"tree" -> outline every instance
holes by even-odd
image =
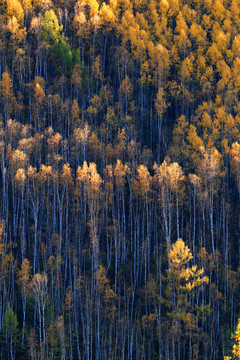
[[[104,311],[105,315],[101,317],[104,319],[104,316],[107,316],[111,320],[114,316],[116,309],[115,304],[114,306],[114,301],[117,297],[113,290],[111,289],[109,280],[106,276],[106,269],[101,265],[100,264],[99,268],[95,274],[96,286],[96,290],[99,298],[98,299],[99,304],[98,304],[100,312]],[[102,311],[101,310],[102,307]]]
[[[22,6],[21,1],[15,0],[6,0],[6,14],[9,16],[14,16],[21,22],[19,23],[23,23],[24,15],[23,7]]]
[[[38,265],[38,238],[37,233],[38,229],[39,211],[41,206],[40,191],[40,184],[41,186],[39,173],[37,173],[37,169],[32,167],[33,166],[29,166],[27,172],[27,180],[28,178],[27,190],[29,197],[30,201],[30,205],[32,209],[33,213],[34,221],[34,248],[33,253],[34,251],[33,262],[33,273],[35,273],[36,268]]]
[[[173,213],[173,209],[174,199],[176,202],[176,213],[177,231],[178,237],[180,233],[179,218],[179,200],[181,195],[183,191],[183,182],[185,178],[181,166],[177,163],[173,163],[168,165],[167,161],[166,160],[159,166],[155,163],[153,167],[155,173],[154,178],[158,193],[158,200],[159,200],[162,212],[167,248],[169,254],[171,243],[172,225]]]
[[[30,290],[30,275],[31,267],[30,263],[28,259],[24,259],[22,263],[21,267],[18,271],[18,284],[21,290],[22,295],[23,313],[23,325],[22,342],[24,341],[25,331],[26,311],[26,300]]]
[[[88,167],[86,160],[84,162],[82,167],[79,166],[77,172],[77,177],[78,185],[81,191],[83,196],[84,202],[88,204],[88,210],[89,208],[88,216],[89,238],[90,236],[91,245],[93,253],[93,268],[96,272],[98,268],[99,258],[99,243],[98,230],[99,220],[100,206],[102,198],[102,179],[97,170],[95,163],[90,163]],[[85,222],[86,220],[86,212],[85,214]]]
[[[6,224],[4,220],[0,220],[0,306],[1,304],[0,311],[0,321],[3,322],[4,313],[8,305],[8,301],[9,297],[6,295],[12,290],[10,290],[14,283],[11,281],[13,274],[15,265],[15,261],[12,249],[16,246],[6,237]]]
[[[238,319],[238,322],[236,330],[234,334],[232,336],[234,340],[235,338],[235,344],[233,345],[233,349],[234,359],[240,359],[240,319]]]
[[[133,91],[133,87],[130,80],[128,76],[126,76],[122,82],[120,88],[120,94],[124,96],[123,97],[124,101],[123,101],[125,109],[125,114],[129,113],[128,112],[128,105],[129,101],[131,98]]]
[[[31,286],[32,290],[37,306],[38,317],[39,323],[39,335],[41,354],[41,360],[45,359],[46,343],[46,324],[45,313],[47,301],[47,284],[48,280],[46,274],[40,274],[38,273],[33,276],[31,283]]]
[[[85,123],[83,128],[76,128],[73,133],[74,135],[76,146],[76,151],[78,154],[78,150],[79,144],[81,147],[81,153],[82,153],[81,157],[83,161],[85,161],[86,155],[86,148],[90,133],[90,125],[89,127],[88,123]]]
[[[210,223],[210,229],[212,249],[213,256],[215,261],[215,251],[216,245],[215,247],[214,232],[214,204],[218,190],[219,183],[221,178],[224,174],[222,170],[222,157],[216,148],[214,148],[207,150],[203,147],[200,147],[200,151],[202,155],[198,165],[197,174],[202,181],[202,190],[205,194],[204,205],[206,205],[206,209],[209,215]]]
[[[70,49],[70,47],[67,43],[66,38],[61,34],[62,28],[59,24],[56,14],[53,10],[48,10],[45,14],[41,22],[42,28],[43,28],[42,33],[43,40],[50,45],[51,52],[53,56],[55,63],[55,70],[59,75],[64,69],[66,74],[71,75],[74,68],[76,64],[80,63],[79,52],[78,50],[75,51]]]
[[[9,120],[10,114],[14,108],[15,102],[16,100],[12,90],[12,81],[9,73],[7,69],[6,71],[2,73],[2,76],[0,88],[0,92],[3,100],[4,106],[4,112],[6,121]]]
[[[20,341],[20,332],[18,328],[18,324],[17,317],[10,306],[10,304],[9,303],[5,314],[3,320],[1,332],[1,342],[3,347],[2,349],[3,351],[2,356],[5,352],[6,354],[6,358],[9,358],[9,354],[10,355],[10,359],[13,360],[16,358],[16,351],[20,344],[19,339]]]
[[[52,10],[50,10],[46,12],[41,22],[42,28],[43,28],[42,32],[42,36],[44,40],[45,41],[52,45],[54,45],[55,41],[61,36],[62,26],[59,26],[59,23],[56,15],[54,11]]]
[[[193,255],[182,239],[178,239],[171,247],[168,255],[170,266],[167,271],[168,287],[166,293],[167,296],[166,303],[170,311],[169,314],[171,321],[171,330],[173,333],[173,354],[176,352],[175,347],[174,338],[177,334],[176,340],[179,347],[179,342],[184,333],[184,329],[181,324],[184,324],[186,333],[189,337],[189,350],[190,358],[192,355],[192,343],[194,332],[197,332],[198,316],[208,309],[200,309],[197,304],[198,292],[202,290],[203,285],[208,284],[209,280],[207,276],[204,276],[204,268],[198,269],[198,265],[190,265],[190,261],[193,259]]]
[[[232,351],[233,355],[233,357],[229,356],[224,356],[224,360],[229,360],[236,359],[236,360],[240,359],[240,319],[238,319],[238,323],[235,331],[233,335],[232,333],[232,338],[234,339],[234,343]]]
[[[163,89],[161,86],[158,91],[157,96],[155,100],[155,108],[157,113],[158,121],[158,139],[159,149],[158,154],[159,152],[158,158],[158,160],[159,162],[160,154],[161,137],[162,127],[163,116],[165,113],[167,108],[167,104],[165,98],[165,94]]]
[[[140,202],[139,207],[141,206],[141,202],[143,202],[142,208],[142,230],[145,225],[146,227],[146,243],[145,250],[146,248],[145,261],[145,281],[149,279],[150,273],[150,267],[151,245],[151,227],[152,225],[150,220],[151,216],[151,210],[152,200],[151,196],[152,190],[152,178],[149,171],[147,167],[141,164],[137,169],[137,181],[135,184],[139,193],[141,201]],[[143,219],[146,219],[146,225],[144,220]],[[139,211],[140,214],[140,208]],[[143,232],[144,234],[144,229]]]

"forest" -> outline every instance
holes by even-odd
[[[209,360],[240,359],[240,221],[240,0],[0,0],[0,360]]]

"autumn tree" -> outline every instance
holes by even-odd
[[[15,102],[16,100],[12,90],[12,81],[8,70],[6,70],[6,71],[2,73],[1,86],[0,92],[1,94],[2,100],[3,98],[4,110],[5,119],[7,122],[8,118],[9,120],[10,114],[14,108]]]
[[[99,257],[99,237],[98,233],[99,217],[102,194],[101,188],[102,180],[101,176],[98,174],[95,163],[90,163],[88,166],[85,160],[82,167],[79,166],[77,172],[77,177],[78,185],[83,196],[84,201],[88,206],[89,211],[88,216],[89,238],[90,236],[91,245],[93,253],[93,269],[96,271],[98,267]],[[84,209],[85,215],[85,223],[87,217],[86,208]]]
[[[184,175],[181,166],[178,165],[178,163],[167,164],[166,160],[160,165],[154,164],[155,175],[154,178],[158,193],[158,198],[162,211],[163,221],[168,253],[169,253],[171,244],[172,225],[173,215],[173,205],[175,200],[176,212],[177,232],[178,236],[180,234],[179,215],[179,203],[182,195]]]
[[[23,325],[22,330],[23,328],[22,338],[22,342],[24,341],[25,333],[26,312],[27,296],[29,295],[30,289],[30,275],[31,267],[30,263],[28,259],[24,259],[21,265],[21,267],[18,271],[18,284],[21,290],[22,295],[23,315]]]
[[[233,351],[234,359],[239,359],[240,357],[240,341],[239,334],[240,330],[239,325],[239,319],[238,322],[236,330],[234,334],[233,335],[234,341],[235,339],[235,344],[233,346]]]
[[[36,273],[33,277],[31,281],[31,288],[37,305],[37,309],[39,324],[39,336],[41,355],[41,359],[45,359],[46,345],[46,321],[45,314],[47,302],[47,282],[48,280],[46,274],[40,274]]]
[[[197,302],[198,294],[204,284],[208,284],[209,280],[207,276],[204,276],[204,268],[198,269],[197,265],[190,266],[190,262],[193,258],[191,251],[185,244],[182,239],[178,239],[177,242],[172,245],[168,255],[170,266],[169,270],[167,270],[168,286],[166,293],[167,297],[167,306],[169,307],[170,311],[169,315],[171,319],[171,331],[173,332],[172,345],[173,357],[175,357],[175,351],[180,351],[175,348],[174,337],[179,342],[184,330],[181,327],[183,323],[189,336],[189,354],[192,354],[192,347],[193,335],[197,328],[198,321],[198,315],[200,315],[200,311],[198,311]]]

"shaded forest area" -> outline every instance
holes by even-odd
[[[218,360],[232,353],[231,333],[235,330],[240,310],[240,205],[240,0],[79,0],[0,0],[0,310],[0,359],[127,360]]]

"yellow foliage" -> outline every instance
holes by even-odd
[[[20,1],[16,0],[6,0],[6,15],[8,15],[10,17],[15,16],[16,19],[21,23],[23,23],[24,16],[24,12]]]
[[[118,159],[116,164],[114,168],[114,173],[117,189],[119,191],[123,191],[124,186],[126,181],[126,175],[129,169],[127,165],[125,164],[124,166],[121,161],[121,160]]]
[[[43,164],[41,164],[40,173],[41,176],[43,180],[49,179],[49,178],[53,176],[53,173],[52,166],[47,166]]]
[[[189,57],[188,57],[182,62],[181,67],[181,73],[182,79],[187,82],[190,82],[193,70],[193,66],[192,59]]]
[[[158,90],[157,97],[155,100],[155,108],[159,117],[162,117],[165,112],[166,112],[167,106],[165,99],[165,94],[163,89],[162,87]]]
[[[41,146],[41,142],[44,137],[43,135],[39,135],[37,132],[33,137],[28,138],[24,138],[20,140],[19,141],[19,150],[23,150],[26,154],[30,155],[33,151],[40,148]],[[27,136],[29,129],[28,127],[24,126],[21,130],[20,136]],[[11,126],[11,132],[13,128]]]
[[[128,76],[126,76],[126,78],[122,81],[121,85],[120,90],[122,94],[128,97],[131,97],[133,90],[133,88],[130,80]]]
[[[86,17],[83,11],[80,11],[75,15],[74,20],[74,24],[77,30],[77,35],[80,36],[83,32],[83,26],[87,21]]]
[[[190,36],[196,43],[198,45],[202,45],[203,47],[205,40],[206,42],[206,31],[204,31],[201,25],[194,22],[191,26],[189,30]]]
[[[208,56],[206,57],[210,59],[209,60],[212,65],[216,65],[218,62],[219,61],[222,59],[222,55],[218,48],[216,43],[213,43],[209,48],[206,55]]]
[[[101,194],[101,185],[103,181],[102,180],[100,175],[98,174],[95,163],[90,163],[88,167],[86,160],[83,164],[84,165],[78,167],[77,174],[77,179],[79,183],[79,185],[86,187],[88,194],[89,199],[93,199],[100,196]]]
[[[108,164],[104,170],[105,181],[104,182],[105,188],[107,192],[107,205],[108,205],[112,204],[113,194],[113,166]]]
[[[4,100],[4,102],[9,103],[16,101],[14,95],[12,91],[12,82],[8,71],[6,71],[2,73],[2,77],[0,87],[0,92]]]
[[[102,145],[98,138],[97,134],[93,131],[92,131],[91,135],[89,137],[89,146],[91,150],[96,156],[100,154],[101,149],[101,145]]]
[[[42,87],[39,83],[36,83],[34,91],[34,96],[38,103],[41,104],[42,104],[43,101],[45,97],[45,93]]]
[[[71,120],[74,122],[78,120],[79,119],[80,111],[77,100],[75,99],[74,99],[72,104],[71,111]]]
[[[189,266],[189,262],[192,260],[193,256],[189,248],[185,244],[182,239],[178,239],[175,244],[173,244],[170,251],[168,255],[170,263],[170,267],[169,272],[175,281],[175,287],[181,289],[185,289],[188,291],[192,291],[194,288],[202,286],[205,282],[207,284],[209,280],[207,276],[203,276],[204,268],[198,269],[197,265]]]
[[[219,20],[223,20],[225,16],[226,9],[225,9],[223,4],[223,0],[215,0],[213,3],[212,12],[216,19]]]
[[[109,31],[109,26],[114,24],[115,20],[115,15],[113,11],[112,10],[109,5],[107,5],[104,1],[101,7],[100,12],[101,23],[104,25],[108,25],[108,29]]]
[[[19,24],[17,18],[14,16],[12,16],[12,17],[8,19],[7,28],[9,32],[15,35],[16,35],[19,29]]]
[[[230,150],[231,160],[231,164],[234,175],[235,175],[238,188],[239,194],[240,192],[240,144],[237,142],[236,142],[232,144],[232,149]]]
[[[32,3],[34,9],[39,8],[42,13],[46,12],[48,10],[53,7],[52,0],[33,0]]]
[[[97,287],[100,292],[102,292],[103,291],[105,286],[109,284],[109,280],[107,279],[105,275],[106,271],[106,269],[101,265],[100,265],[98,270],[97,271],[95,275],[95,277],[97,281]]]
[[[92,67],[92,69],[93,75],[95,79],[99,78],[101,80],[103,79],[103,75],[101,69],[101,61],[100,56],[101,55],[97,56]]]
[[[27,172],[27,174],[28,178],[32,180],[33,179],[37,176],[37,169],[32,167],[33,166],[29,166]]]
[[[114,307],[113,306],[113,301],[116,297],[116,296],[113,290],[111,289],[109,279],[107,279],[106,274],[106,270],[101,264],[95,274],[96,284],[96,288],[99,293],[102,297],[106,305],[112,305],[112,308],[110,309],[112,314],[115,312],[116,308]]]
[[[45,273],[41,274],[38,273],[34,275],[31,282],[31,288],[35,297],[37,301],[42,303],[41,305],[43,306],[44,302],[43,302],[44,298],[46,302],[47,283],[48,281],[47,276]]]
[[[149,191],[150,191],[151,187],[152,178],[146,166],[142,165],[140,165],[137,170],[138,174],[138,179],[140,186],[141,196],[146,196]]]
[[[31,21],[30,28],[31,32],[35,33],[35,34],[39,41],[40,40],[42,27],[41,22],[41,17],[40,16],[36,17],[33,17]]]
[[[235,88],[238,89],[240,88],[240,54],[239,52],[239,57],[236,58],[233,63],[232,70],[232,75],[234,83]],[[240,42],[240,38],[239,36],[239,40]],[[240,44],[239,45],[240,47]]]
[[[191,184],[194,186],[200,187],[201,182],[201,178],[194,174],[189,174],[189,179]]]
[[[234,355],[234,358],[240,359],[240,319],[239,317],[237,327],[235,332],[232,336],[235,340],[235,344],[233,346],[233,351],[232,351]]]
[[[84,128],[78,128],[74,130],[74,135],[75,139],[78,144],[86,144],[87,141],[90,133],[90,128],[88,124],[86,123],[85,122]]]
[[[73,305],[73,294],[71,289],[69,287],[66,291],[65,296],[65,309],[66,311],[70,311],[72,309]]]
[[[24,11],[31,11],[32,9],[32,3],[34,3],[34,1],[32,0],[21,0],[22,8],[23,6]]]
[[[99,9],[99,5],[97,1],[98,0],[85,0],[86,5],[88,5],[90,10],[90,17],[92,18],[96,15],[98,14]]]
[[[57,133],[56,134],[51,137],[52,138],[47,139],[47,142],[50,148],[51,149],[56,151],[59,145],[61,140],[62,140],[62,138],[61,134]]]
[[[237,58],[239,61],[240,53],[240,36],[238,33],[234,38],[232,46],[232,50],[234,54]]]
[[[145,315],[142,317],[141,322],[142,328],[145,330],[149,328],[151,328],[155,325],[156,319],[156,314],[150,314],[149,316]]]
[[[12,249],[12,247],[17,246],[12,243],[13,242],[7,243],[5,240],[5,235],[6,235],[4,231],[5,227],[5,223],[4,220],[0,220],[0,280],[3,284],[3,280],[9,278],[12,272],[15,265],[15,260],[13,256]]]
[[[88,107],[87,111],[88,113],[93,115],[97,115],[97,114],[101,108],[101,100],[100,96],[96,95],[95,95],[91,98],[90,103],[92,104]]]
[[[165,159],[164,161],[161,165],[157,166],[156,162],[153,168],[155,172],[155,178],[160,187],[164,187],[174,191],[179,191],[181,182],[185,179],[181,166],[177,163],[172,163],[168,165],[166,161]]]
[[[69,164],[68,163],[63,165],[63,168],[60,175],[61,179],[61,183],[62,182],[64,186],[69,186],[73,185],[72,169],[71,168]]]
[[[160,4],[161,8],[162,13],[163,12],[167,12],[167,11],[169,8],[169,2],[166,0],[161,0]]]
[[[21,290],[24,294],[26,294],[29,288],[30,282],[30,276],[31,268],[32,268],[28,259],[24,259],[21,265],[21,267],[18,271],[18,285],[20,286]]]
[[[72,77],[71,79],[72,83],[76,88],[80,89],[82,84],[82,72],[80,64],[76,64],[74,68],[72,73]],[[76,101],[75,98],[74,101]]]
[[[23,168],[26,163],[28,159],[27,155],[22,151],[17,149],[14,151],[12,151],[11,158],[11,163],[13,167],[14,168],[16,169]]]
[[[187,247],[182,239],[178,239],[176,243],[174,244],[173,244],[168,256],[171,264],[171,269],[181,269],[187,265],[188,263],[193,257],[191,252],[189,248]]]
[[[31,153],[33,147],[32,138],[28,139],[24,138],[25,139],[21,139],[19,142],[19,148],[20,150],[24,150],[24,152]]]
[[[160,89],[162,86],[163,77],[166,75],[170,64],[169,58],[169,54],[168,50],[161,44],[156,45],[153,49],[149,48],[149,52],[151,64],[153,69],[154,69],[155,83]]]
[[[197,135],[197,131],[195,126],[194,125],[190,125],[188,132],[187,139],[189,143],[189,146],[191,150],[197,153],[203,145],[203,140]]]
[[[222,155],[218,152],[216,148],[212,148],[211,150],[206,150],[203,146],[199,148],[202,155],[202,159],[199,161],[198,168],[198,172],[202,179],[205,183],[208,183],[208,190],[215,191],[216,191],[215,187],[215,183],[214,181],[217,177],[222,175],[221,171],[222,163]]]
[[[15,181],[19,187],[23,187],[25,183],[26,177],[25,170],[23,168],[19,168],[17,171],[14,180],[15,178]]]

